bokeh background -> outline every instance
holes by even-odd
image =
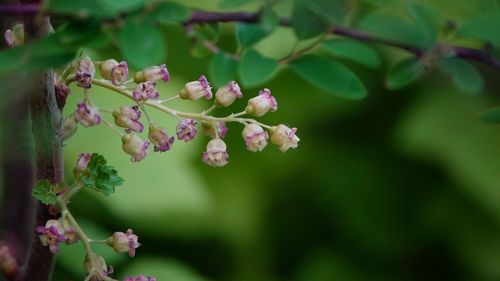
[[[65,149],[66,177],[71,182],[73,165],[79,152],[96,152],[104,155],[126,180],[109,199],[91,191],[81,192],[70,204],[74,214],[93,238],[104,239],[115,231],[131,228],[139,235],[142,244],[133,260],[102,245],[96,248],[115,269],[117,278],[138,274],[152,275],[163,281],[271,281],[286,280],[295,281],[460,280],[491,281],[500,279],[500,127],[482,123],[477,117],[477,113],[499,104],[500,74],[486,67],[479,66],[486,79],[486,88],[481,94],[472,96],[456,90],[448,79],[432,69],[428,69],[424,78],[401,91],[389,91],[384,88],[384,74],[392,63],[407,55],[397,50],[375,45],[384,60],[383,67],[374,71],[345,61],[361,78],[371,94],[364,101],[345,101],[316,89],[285,69],[266,85],[278,100],[279,110],[262,118],[263,123],[274,124],[283,123],[296,127],[301,140],[299,148],[283,154],[271,144],[262,153],[247,152],[241,136],[242,126],[230,123],[227,141],[231,164],[217,169],[203,164],[200,159],[208,139],[201,135],[189,143],[176,141],[171,151],[162,154],[152,153],[141,163],[131,163],[128,156],[122,152],[120,139],[106,127],[79,128],[75,136],[67,141]],[[184,84],[206,73],[209,57],[199,58],[191,56],[189,42],[181,26],[164,28],[170,54],[166,61],[173,81],[160,86],[163,97],[175,96]],[[80,280],[83,275],[83,247],[64,245],[57,259],[54,280]],[[443,19],[465,20],[482,10],[481,1],[465,0],[436,0],[427,2],[439,8]],[[255,47],[266,55],[278,58],[289,53],[295,40],[291,29],[280,28]],[[91,94],[94,103],[109,110],[129,102],[110,92],[93,87]],[[229,51],[236,49],[233,24],[222,24],[220,46]],[[258,88],[242,89],[245,97],[226,110],[215,110],[216,116],[243,110],[248,98],[258,94]],[[201,111],[209,107],[209,102],[176,101],[170,105],[184,110]],[[151,109],[149,113],[155,121],[174,133],[176,120]],[[74,88],[64,112],[69,115],[81,99],[81,89]],[[218,1],[182,1],[182,3],[202,9],[215,10]],[[110,49],[107,53],[86,52],[95,59],[120,58],[119,51]],[[277,5],[280,14],[285,15],[290,11],[289,0]],[[250,4],[237,10],[253,11],[257,5]],[[401,1],[387,1],[396,10]]]

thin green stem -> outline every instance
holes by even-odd
[[[70,191],[66,193],[61,197],[63,198],[65,202],[69,202],[71,198],[83,188],[83,184],[79,181],[77,181],[70,190]]]
[[[158,103],[162,104],[164,103],[168,103],[168,102],[176,100],[180,98],[180,95],[176,95],[174,96],[166,99],[160,100],[158,100]]]
[[[323,33],[322,35],[318,37],[318,39],[313,42],[309,45],[298,51],[294,52],[291,54],[279,60],[278,62],[280,65],[284,65],[294,60],[299,58],[303,55],[309,51],[313,49],[318,45],[323,42],[326,37],[327,37],[329,33]]]
[[[215,104],[211,106],[211,107],[204,111],[199,114],[203,115],[206,115],[211,112],[216,108],[216,105]]]
[[[123,133],[121,131],[108,121],[102,118],[101,119],[102,123],[111,129],[112,129],[112,131],[119,135],[121,137],[123,137]]]

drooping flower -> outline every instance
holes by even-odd
[[[167,82],[171,79],[170,78],[169,72],[165,64],[161,64],[163,65],[149,67],[143,70],[136,73],[134,77],[134,82],[137,83],[148,81],[154,82],[160,80]]]
[[[88,89],[91,87],[91,82],[94,77],[95,73],[95,68],[94,64],[91,59],[87,56],[83,56],[85,57],[80,58],[72,62],[73,67],[75,70],[75,80],[78,86]]]
[[[100,124],[101,120],[101,116],[99,111],[98,109],[91,106],[86,103],[81,103],[77,105],[77,109],[74,114],[76,121],[85,127],[88,127]]]
[[[115,124],[123,128],[136,132],[141,132],[144,130],[144,126],[139,120],[141,116],[141,112],[139,110],[138,106],[133,106],[131,107],[127,106],[123,106],[118,109],[113,110],[112,114],[114,118]]]
[[[203,133],[211,138],[219,138],[224,139],[228,131],[228,129],[225,123],[226,122],[202,122],[202,125]]]
[[[183,140],[186,142],[191,140],[195,137],[197,133],[196,124],[197,124],[196,120],[192,119],[182,119],[178,124],[176,128],[176,132],[178,140]]]
[[[197,80],[199,81],[193,81],[186,83],[184,87],[181,91],[180,94],[180,98],[184,99],[197,100],[203,97],[207,99],[211,99],[213,95],[211,89],[211,87],[208,81],[204,75],[203,75]]]
[[[70,89],[66,84],[64,81],[58,74],[54,73],[53,79],[55,96],[56,96],[56,100],[59,108],[63,108],[66,103],[67,98],[71,93]]]
[[[113,59],[109,59],[99,64],[99,67],[101,75],[104,79],[109,80],[115,85],[121,85],[127,80],[129,72],[128,66],[127,62],[123,61],[119,62]]]
[[[246,113],[259,117],[265,114],[270,111],[273,112],[278,109],[278,105],[276,99],[271,95],[271,91],[266,88],[263,90],[259,91],[259,95],[249,100],[246,109],[245,108]]]
[[[227,152],[227,147],[225,143],[220,139],[211,139],[207,145],[207,149],[202,156],[202,160],[207,164],[214,167],[220,167],[225,166],[228,162],[229,156]]]
[[[160,127],[156,124],[152,123],[149,128],[149,133],[148,135],[149,139],[154,146],[154,151],[157,152],[164,152],[170,150],[171,147],[175,139],[173,136],[171,136],[167,135],[166,130],[165,128]]]
[[[17,24],[13,26],[12,31],[11,29],[7,29],[4,34],[4,38],[7,46],[11,48],[24,44],[24,25],[22,24]]]
[[[102,256],[98,256],[92,252],[92,256],[87,255],[84,262],[84,267],[87,273],[95,272],[94,273],[95,275],[89,280],[96,281],[101,281],[105,279],[102,277],[109,277],[113,272],[113,267],[111,266],[108,267],[103,257]]]
[[[290,148],[294,149],[297,147],[300,140],[296,135],[297,128],[290,128],[285,125],[281,124],[270,129],[271,135],[271,142],[274,144],[279,146],[279,148],[282,152],[286,152]]]
[[[155,281],[157,280],[153,277],[147,277],[143,275],[137,275],[139,276],[131,277],[125,277],[124,281]]]
[[[56,220],[48,220],[44,226],[37,226],[36,231],[43,246],[49,246],[50,251],[55,254],[59,251],[59,243],[67,241],[64,235],[64,229],[60,222]]]
[[[89,153],[80,153],[77,159],[75,166],[74,165],[73,172],[74,174],[77,179],[81,177],[82,175],[87,174],[87,166],[91,159],[91,154]]]
[[[130,257],[135,257],[135,249],[141,245],[138,241],[138,236],[134,234],[132,229],[127,229],[126,233],[122,232],[116,232],[110,237],[105,242],[110,246],[117,252],[128,252]]]
[[[133,161],[131,162],[139,162],[145,158],[147,154],[148,146],[149,148],[150,143],[146,141],[143,141],[138,135],[131,133],[127,134],[122,137],[122,147],[124,151],[128,154],[132,156],[131,160]]]
[[[135,101],[144,101],[150,99],[157,99],[160,97],[159,93],[156,89],[156,82],[146,81],[147,82],[140,83],[137,87],[135,91],[133,91],[133,97]]]
[[[253,152],[262,151],[267,145],[267,141],[269,137],[267,132],[260,126],[256,124],[249,124],[245,126],[242,132],[242,136],[245,141],[246,146],[248,150]]]
[[[60,133],[59,135],[63,141],[67,140],[68,139],[72,136],[73,136],[77,129],[77,123],[74,115],[70,115],[63,120]]]
[[[80,238],[74,227],[67,218],[62,218],[58,220],[61,224],[64,230],[64,235],[66,239],[65,242],[67,244],[72,244],[77,242],[81,239]]]
[[[218,89],[215,95],[216,101],[215,99],[215,104],[218,106],[222,106],[226,107],[231,105],[235,100],[237,98],[242,99],[243,95],[239,86],[235,81],[231,81],[230,83],[225,86]]]

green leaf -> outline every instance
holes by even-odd
[[[308,5],[305,4],[298,0],[295,0],[293,8],[290,23],[298,39],[303,40],[311,38],[319,35],[325,32],[330,28],[331,24],[330,22],[324,19],[319,17],[316,13],[310,10]]]
[[[397,90],[405,87],[416,80],[422,75],[424,68],[423,64],[418,60],[414,58],[410,58],[403,60],[393,66],[389,71],[387,75],[386,82],[386,87],[392,90]]]
[[[238,40],[240,44],[243,48],[247,47],[256,43],[268,35],[268,32],[264,29],[262,25],[258,24],[253,24],[241,23],[237,25],[236,31]]]
[[[36,186],[33,188],[32,192],[32,196],[44,204],[49,205],[53,204],[57,201],[57,196],[54,190],[55,190],[52,184],[47,180],[42,180],[37,182]]]
[[[325,21],[331,24],[337,22],[337,23],[341,22],[347,12],[346,8],[347,8],[350,3],[346,0],[294,0],[297,2],[302,2],[303,6],[307,8]]]
[[[500,107],[496,107],[494,108],[488,109],[488,110],[479,114],[479,118],[483,121],[489,123],[500,123]]]
[[[220,34],[219,25],[216,23],[209,24],[205,23],[201,24],[199,24],[195,26],[193,30],[193,34],[197,39],[202,40],[206,40],[210,41],[214,43],[218,41]]]
[[[238,71],[243,85],[247,87],[252,87],[257,86],[271,79],[273,75],[278,67],[278,64],[276,60],[262,56],[260,53],[254,50],[248,50],[242,56],[238,67]]]
[[[105,196],[109,196],[110,194],[115,192],[115,187],[122,185],[124,181],[123,178],[119,177],[117,171],[111,166],[106,164],[108,163],[103,156],[95,153],[93,153],[90,161],[87,166],[88,175],[84,175],[79,180],[83,183],[85,187],[93,188],[97,190],[102,192]]]
[[[268,9],[264,9],[261,15],[260,22],[261,27],[262,25],[263,30],[269,34],[275,30],[279,23],[279,18],[276,12],[270,8],[266,8]]]
[[[208,72],[212,82],[216,87],[221,87],[225,85],[231,81],[236,80],[237,62],[233,59],[224,54],[225,53],[220,52],[212,57],[209,65]]]
[[[370,68],[377,68],[380,64],[380,58],[378,54],[374,49],[367,45],[353,40],[345,39],[332,39],[323,43],[323,48],[329,53],[341,58],[344,58],[360,64]]]
[[[335,96],[352,100],[359,100],[364,98],[368,95],[367,91],[355,73],[341,64],[316,55],[306,55],[290,63],[290,67],[298,76],[315,86]]]
[[[151,12],[150,16],[154,18],[160,22],[165,24],[172,23],[181,23],[187,20],[190,16],[190,12],[188,8],[178,3],[170,2],[162,2]]]
[[[500,46],[500,14],[484,14],[470,20],[466,22],[461,26],[457,32],[457,35],[461,37],[466,37],[478,39],[488,41],[495,45]]]
[[[221,0],[218,6],[222,9],[228,9],[237,7],[251,2],[255,2],[255,0]]]
[[[474,94],[479,93],[483,89],[484,85],[484,81],[482,76],[480,72],[470,63],[464,60],[456,58],[443,58],[439,60],[439,69],[444,73],[451,76],[454,85],[458,88],[468,93]]]
[[[359,24],[360,28],[375,34],[389,40],[392,40],[407,44],[424,48],[429,46],[425,39],[424,35],[415,27],[397,15],[377,11],[370,14],[364,18]]]
[[[417,28],[425,38],[426,44],[430,46],[436,42],[438,38],[438,34],[440,27],[440,19],[439,14],[433,7],[429,5],[425,5],[421,3],[413,2],[407,3],[407,10],[410,17]]]
[[[103,5],[102,0],[87,0],[83,1],[79,0],[50,0],[48,5],[47,10],[51,12],[65,14],[74,15],[80,18],[85,18],[94,17],[101,18],[105,17],[109,18],[113,18],[117,16],[117,11],[108,6]]]
[[[103,5],[101,6],[106,7],[113,11],[119,12],[128,11],[142,7],[145,3],[145,0],[97,0]]]
[[[149,21],[142,21],[141,19],[134,17],[128,17],[125,21],[120,31],[119,40],[124,58],[135,68],[140,69],[163,62],[166,56],[167,50],[167,43],[163,34]]]

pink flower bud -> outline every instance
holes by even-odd
[[[267,132],[260,126],[256,124],[247,124],[242,132],[242,136],[245,141],[246,146],[248,150],[253,152],[262,151],[267,145],[267,141],[269,137]]]
[[[75,82],[76,80],[78,86],[88,89],[91,87],[91,82],[94,77],[95,73],[95,68],[94,64],[91,59],[87,56],[85,56],[81,58],[76,60],[72,63],[73,67],[75,70]]]
[[[106,243],[110,246],[117,252],[128,252],[130,257],[135,257],[135,249],[141,245],[138,241],[138,236],[133,233],[132,229],[128,229],[126,233],[120,232],[115,232],[111,237],[106,240]]]
[[[18,264],[15,258],[12,254],[8,246],[6,245],[0,245],[0,273],[8,277],[13,277],[16,273],[18,269]]]
[[[20,45],[24,44],[24,25],[22,24],[15,24],[17,25],[13,26],[12,30],[9,29],[5,31],[4,36],[5,41],[8,47],[12,48]]]
[[[128,107],[130,106],[123,106],[118,109],[113,110],[112,114],[114,118],[115,124],[123,128],[136,132],[143,132],[144,128],[143,124],[138,121],[141,117],[141,113],[138,109],[138,106]]]
[[[87,174],[87,166],[91,159],[91,154],[89,153],[80,153],[78,157],[75,165],[73,169],[74,176],[78,179],[79,178],[83,175]]]
[[[228,131],[228,129],[225,123],[223,122],[202,122],[202,125],[203,133],[211,138],[219,138],[224,139]]]
[[[127,62],[123,61],[119,63],[113,59],[108,59],[99,65],[101,75],[104,79],[109,80],[115,85],[121,85],[127,80],[129,72]]]
[[[227,85],[218,89],[215,95],[216,98],[215,103],[218,106],[224,106],[226,107],[231,105],[235,100],[237,98],[242,99],[243,95],[239,86],[235,81],[232,81]]]
[[[59,135],[63,141],[67,140],[68,139],[72,136],[73,136],[77,129],[77,123],[75,118],[74,115],[73,115],[66,117],[63,121],[60,133]]]
[[[101,121],[101,118],[100,113],[97,108],[92,107],[86,103],[81,103],[77,105],[77,109],[74,114],[75,120],[79,123],[85,127],[91,127],[89,126],[99,125]]]
[[[246,113],[251,114],[258,117],[263,115],[270,111],[273,112],[277,110],[278,106],[275,98],[271,95],[271,91],[266,88],[260,91],[258,96],[253,98],[249,100],[246,109],[245,108]]]
[[[297,130],[296,128],[290,128],[282,124],[274,127],[270,128],[271,136],[271,142],[276,145],[281,146],[279,147],[282,152],[286,152],[290,148],[294,149],[297,147],[300,140],[295,134]]]
[[[211,139],[207,145],[206,152],[203,153],[202,158],[203,162],[211,166],[216,167],[220,167],[225,166],[228,162],[229,156],[227,152],[227,147],[225,143],[220,139]]]
[[[168,136],[165,129],[156,125],[156,124],[152,123],[149,128],[149,132],[148,136],[150,141],[154,144],[154,151],[157,152],[164,152],[170,150],[175,138],[172,136],[173,137]]]
[[[148,81],[154,82],[160,80],[167,82],[171,79],[170,78],[168,70],[165,64],[158,66],[153,66],[136,73],[134,77],[134,82],[137,83]]]
[[[146,157],[148,148],[150,143],[146,141],[143,141],[138,135],[131,133],[127,134],[122,137],[122,147],[124,151],[128,154],[132,156],[131,161],[134,162],[139,162],[145,158]]]
[[[197,122],[193,119],[182,119],[178,124],[176,128],[176,132],[178,140],[183,140],[186,142],[192,140],[196,136],[197,132],[196,126]]]
[[[64,235],[64,229],[60,222],[56,220],[48,220],[44,226],[37,226],[36,231],[43,246],[49,246],[50,251],[55,254],[59,251],[59,243],[65,242],[66,238]]]
[[[186,83],[184,88],[182,89],[180,93],[180,97],[183,99],[197,100],[203,97],[207,99],[211,99],[212,98],[212,94],[211,87],[208,81],[204,75],[203,75],[197,80],[199,81],[194,81]]]
[[[155,281],[157,280],[153,277],[146,277],[143,275],[138,275],[140,276],[130,277],[125,277],[124,281]]]
[[[111,266],[108,267],[103,257],[102,256],[98,256],[92,252],[92,256],[87,255],[84,261],[84,269],[85,269],[87,273],[93,272],[97,274],[89,280],[96,281],[101,281],[104,279],[100,277],[109,277],[113,272],[113,267]]]
[[[66,104],[66,100],[67,98],[71,93],[70,88],[66,85],[64,81],[60,76],[55,73],[54,74],[54,90],[58,107],[61,108]]]
[[[137,87],[135,91],[133,91],[133,97],[135,101],[144,101],[150,99],[157,99],[160,97],[159,93],[156,89],[156,82],[147,81],[143,83],[140,83]]]

